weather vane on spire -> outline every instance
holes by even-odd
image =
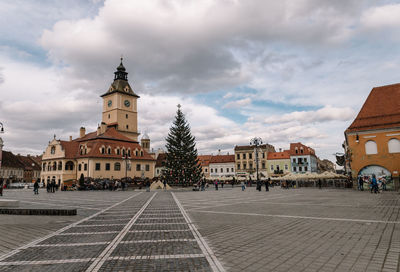
[[[179,110],[181,107],[181,105],[179,104],[177,106]]]

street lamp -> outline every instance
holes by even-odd
[[[252,146],[256,146],[254,147],[255,151],[256,167],[256,175],[257,183],[259,180],[259,172],[258,159],[259,161],[258,154],[258,148],[261,144],[262,146],[262,139],[258,137],[253,137],[255,138],[251,139],[250,144]]]

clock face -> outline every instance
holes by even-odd
[[[125,106],[128,107],[130,106],[130,102],[127,100],[125,100],[124,103]]]
[[[111,107],[112,103],[112,101],[110,99],[108,102],[108,106]]]

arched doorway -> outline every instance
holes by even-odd
[[[390,190],[394,189],[394,186],[392,177],[390,171],[384,167],[377,165],[371,165],[363,167],[360,171],[359,170],[358,176],[363,178],[365,183],[367,183],[371,180],[373,175],[375,175],[377,180],[378,180],[378,183],[383,183],[381,182],[385,180],[387,189]]]

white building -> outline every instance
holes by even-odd
[[[235,175],[235,156],[233,155],[215,155],[217,156],[212,156],[209,163],[209,173],[211,178],[232,177],[236,176]]]

